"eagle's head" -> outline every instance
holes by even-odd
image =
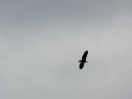
[[[78,61],[79,63],[83,61],[81,60]],[[87,63],[88,63],[88,61],[84,61]]]
[[[78,61],[79,63],[83,61],[81,60]]]

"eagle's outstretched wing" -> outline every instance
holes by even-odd
[[[82,57],[82,61],[86,61],[86,56],[87,58],[88,51],[86,50],[83,55]]]
[[[84,62],[81,62],[79,66],[79,67],[81,70],[84,66]]]

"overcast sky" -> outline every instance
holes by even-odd
[[[0,99],[132,99],[132,39],[132,0],[0,0]],[[85,50],[89,50],[89,54],[87,58],[88,62],[81,71],[79,68],[78,60],[80,60]]]

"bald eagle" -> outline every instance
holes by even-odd
[[[79,67],[81,70],[84,66],[84,63],[87,62],[88,64],[88,61],[86,61],[87,53],[88,55],[88,50],[86,50],[83,55],[82,58],[82,60],[77,61],[80,63]]]

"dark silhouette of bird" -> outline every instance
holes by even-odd
[[[87,62],[88,64],[88,61],[86,61],[87,53],[88,55],[88,50],[86,50],[83,55],[82,58],[82,60],[77,61],[80,63],[79,67],[81,70],[84,66],[84,63]]]

